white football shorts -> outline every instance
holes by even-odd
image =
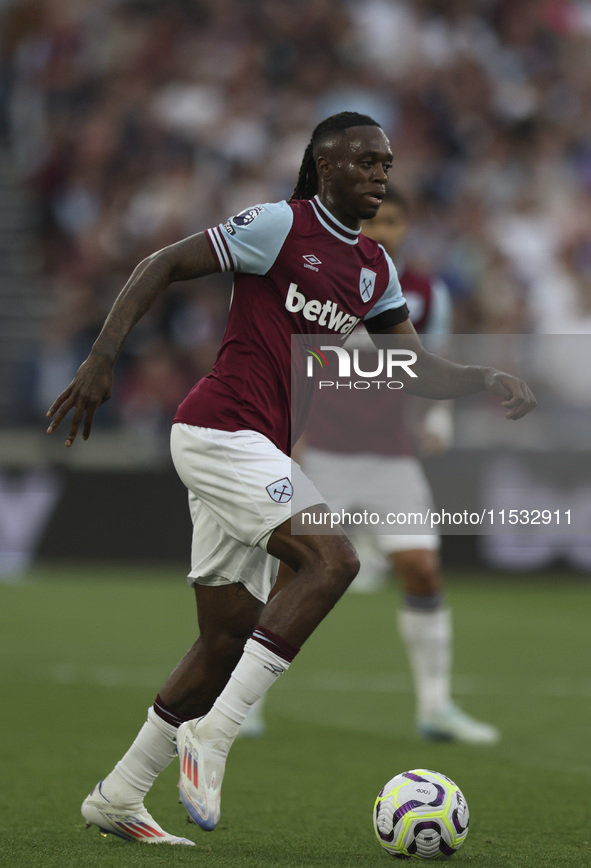
[[[431,531],[408,533],[409,527],[417,527],[409,521],[413,513],[426,514],[428,509],[433,508],[431,491],[420,462],[412,456],[388,456],[373,454],[340,454],[307,447],[302,456],[302,464],[307,474],[324,497],[330,509],[335,512],[361,512],[376,513],[385,518],[390,512],[400,519],[395,532],[388,532],[394,525],[382,524],[378,526],[365,524],[343,528],[350,535],[370,533],[374,535],[376,547],[385,555],[415,549],[437,550],[440,545],[440,537]]]
[[[262,434],[249,430],[233,432],[175,423],[171,432],[171,453],[177,473],[187,488],[193,529],[189,583],[216,586],[240,582],[259,600],[265,603],[276,578],[279,561],[268,554],[266,547],[273,530],[296,513],[323,502],[323,498],[298,465]]]

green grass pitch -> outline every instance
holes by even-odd
[[[397,772],[421,766],[444,772],[460,785],[471,808],[471,832],[452,864],[484,868],[528,866],[582,868],[591,865],[591,656],[589,652],[590,586],[563,575],[539,578],[449,576],[447,587],[455,623],[455,694],[466,710],[498,725],[504,734],[500,745],[487,749],[421,742],[413,728],[413,697],[406,663],[394,624],[398,593],[394,586],[372,595],[347,594],[310,640],[290,670],[268,694],[268,737],[258,741],[237,741],[230,756],[224,786],[221,824],[212,834],[187,826],[176,793],[176,763],[161,776],[147,799],[147,806],[167,831],[194,838],[196,848],[137,845],[86,830],[78,809],[83,798],[101,776],[108,772],[135,735],[163,678],[194,638],[194,601],[179,569],[67,568],[36,569],[21,585],[0,585],[1,714],[0,719],[0,864],[6,868],[60,868],[200,865],[209,868],[313,868],[363,868],[393,864],[374,838],[371,816],[374,799],[382,785]]]

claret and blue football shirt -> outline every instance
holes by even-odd
[[[291,406],[291,335],[333,334],[345,338],[362,319],[368,330],[379,331],[406,320],[408,311],[393,262],[380,245],[337,221],[316,197],[312,200],[260,204],[205,232],[221,271],[235,272],[232,299],[224,337],[212,372],[200,380],[181,404],[173,421],[230,431],[246,429],[261,432],[284,452],[289,453],[292,414],[304,412]]]

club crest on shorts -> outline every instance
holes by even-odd
[[[293,487],[289,477],[284,477],[265,487],[272,500],[278,503],[286,503],[293,497]]]
[[[368,302],[372,297],[374,292],[376,276],[376,273],[364,267],[361,270],[360,274],[359,289],[361,297],[364,302]]]

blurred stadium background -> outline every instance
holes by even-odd
[[[40,558],[186,558],[188,543],[184,494],[171,475],[167,444],[169,421],[185,390],[210,367],[223,329],[230,289],[227,279],[214,277],[192,284],[177,284],[137,328],[120,362],[114,399],[99,412],[92,441],[66,453],[61,435],[44,437],[45,411],[83,360],[112,301],[137,262],[151,251],[217,222],[251,204],[289,196],[310,130],[321,117],[348,107],[373,114],[389,133],[395,155],[393,179],[413,201],[413,228],[404,253],[409,264],[444,278],[453,296],[456,333],[588,334],[591,322],[591,5],[573,0],[299,0],[170,0],[165,4],[143,0],[1,0],[0,11],[0,573],[10,579],[26,571],[36,553]],[[585,544],[549,534],[520,550],[474,538],[447,543],[450,561],[531,568],[564,561],[583,569],[591,563]],[[577,382],[557,448],[575,464],[579,502],[588,499],[586,439],[589,393],[585,379],[586,343],[580,361],[565,377]],[[466,449],[486,449],[487,418],[476,401]],[[565,380],[560,369],[552,400],[556,402]],[[555,423],[565,412],[560,403],[552,407]],[[457,473],[453,449],[446,465]],[[532,445],[512,442],[511,451]],[[84,498],[86,514],[75,507]]]

